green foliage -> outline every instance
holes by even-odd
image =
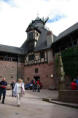
[[[65,75],[68,75],[72,78],[74,78],[78,76],[78,46],[76,47],[67,49],[63,51],[62,51],[61,55],[62,53],[62,59],[65,73],[67,74]]]
[[[55,64],[56,72],[57,76],[60,76],[60,68],[59,55],[57,53],[55,59]]]

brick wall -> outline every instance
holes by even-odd
[[[21,78],[24,79],[24,64],[19,62],[17,63],[18,62],[14,62],[10,61],[12,62],[6,61],[0,61],[0,79],[1,81],[4,76],[8,82],[9,83],[13,80],[15,80],[16,82],[17,78]]]
[[[8,83],[12,81],[13,80],[17,80],[17,62],[12,62],[4,61],[0,61],[0,81],[4,76],[8,82]]]
[[[59,92],[59,100],[66,102],[69,102],[78,103],[78,90],[62,90],[60,91]]]
[[[53,63],[53,62],[48,63],[50,64],[40,64],[29,66],[25,66],[24,69],[24,79],[26,83],[30,82],[33,78],[35,75],[39,75],[40,77],[40,81],[42,82],[43,86],[43,88],[49,88],[53,86],[54,86],[54,80],[55,79],[51,78],[51,74],[55,73],[53,71],[53,67],[54,69],[53,65],[54,66]],[[35,73],[35,68],[38,68],[38,73]],[[28,81],[27,79],[28,77]]]

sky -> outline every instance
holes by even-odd
[[[38,17],[43,18],[43,17],[45,18],[49,17],[49,19],[46,24],[46,27],[50,30],[57,36],[62,32],[74,24],[78,22],[78,12],[77,14],[78,8],[78,0],[0,0],[0,44],[13,46],[18,47],[19,47],[23,44],[26,39],[27,35],[25,31],[26,31],[26,29],[32,20],[34,20]]]

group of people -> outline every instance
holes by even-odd
[[[33,79],[32,82],[33,86],[32,90],[33,88],[33,92],[37,92],[36,91],[40,92],[40,80],[39,79],[37,80]]]
[[[12,97],[15,96],[16,96],[17,100],[17,106],[20,106],[20,100],[23,95],[25,92],[24,84],[21,78],[20,79],[19,78],[17,82],[13,81],[11,84],[12,90]],[[6,103],[5,102],[6,90],[7,86],[7,82],[5,78],[3,78],[1,82],[0,80],[0,101],[1,99],[2,98],[2,104]],[[2,97],[2,96],[3,96],[4,97]]]

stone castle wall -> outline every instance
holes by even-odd
[[[13,80],[17,80],[17,62],[13,62],[5,61],[0,61],[0,79],[1,81],[4,76],[8,82],[9,83]]]
[[[53,71],[53,66],[54,66],[52,62],[48,64],[41,64],[29,66],[25,66],[24,69],[24,79],[26,83],[28,83],[32,80],[34,76],[40,76],[40,80],[43,86],[43,88],[47,88],[54,87],[54,80],[55,79],[51,78],[51,76],[54,72]],[[37,68],[38,69],[38,73],[35,73],[35,69]]]

